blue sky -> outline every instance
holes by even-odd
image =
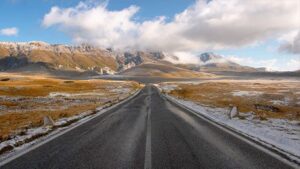
[[[0,3],[0,28],[13,27],[17,27],[19,30],[18,36],[0,36],[0,41],[32,41],[37,40],[44,41],[50,43],[71,43],[71,39],[63,33],[58,31],[54,28],[44,28],[42,25],[42,21],[45,14],[54,6],[65,7],[69,7],[76,6],[81,0],[2,0]],[[171,17],[175,14],[183,10],[189,6],[195,1],[191,0],[177,0],[176,4],[173,0],[156,0],[152,1],[146,0],[110,0],[107,7],[111,10],[120,10],[127,7],[131,5],[138,5],[141,9],[137,18],[137,19],[142,20],[154,18],[154,17],[163,15]]]
[[[171,53],[178,50],[195,54],[207,51],[212,51],[216,53],[221,54],[241,64],[258,67],[267,67],[272,70],[291,70],[300,69],[300,56],[298,51],[289,52],[288,49],[281,51],[277,49],[286,42],[285,48],[291,45],[295,46],[298,44],[287,44],[298,42],[294,36],[285,36],[297,31],[296,20],[300,17],[294,13],[288,13],[285,19],[283,15],[278,18],[276,11],[281,10],[283,11],[300,10],[297,6],[296,9],[288,9],[294,7],[293,0],[283,9],[282,4],[274,4],[274,9],[267,8],[260,16],[251,16],[253,11],[241,13],[236,8],[253,5],[263,9],[265,4],[255,3],[246,4],[242,1],[237,4],[230,4],[231,0],[226,3],[216,0],[212,0],[211,3],[203,1],[187,0],[114,0],[106,1],[107,6],[94,0],[82,1],[89,6],[82,9],[77,7],[80,1],[76,0],[2,0],[0,3],[0,31],[9,28],[18,28],[17,35],[9,35],[0,32],[0,41],[44,41],[50,43],[57,43],[70,44],[78,42],[89,42],[101,45],[105,44],[116,45],[116,47],[128,47],[149,48],[165,50]],[[50,10],[56,5],[62,13],[68,10],[66,9],[71,7],[75,11],[75,16],[70,16],[63,21],[61,13]],[[226,18],[232,18],[236,19],[237,23],[249,19],[253,19],[243,25],[237,25],[238,29],[228,28],[227,22]],[[94,26],[86,25],[80,26],[80,21],[76,15],[91,18],[95,18],[95,22],[99,22]],[[113,20],[114,27],[108,27],[102,30],[104,21],[110,21],[111,16],[109,12],[120,11]],[[256,17],[272,16],[276,17],[276,21],[271,22],[273,18],[266,18],[256,23]],[[265,29],[248,29],[250,21],[254,24]],[[204,25],[212,21],[211,17],[221,26],[208,25]],[[276,22],[285,21],[287,26],[283,27]],[[125,23],[119,21],[125,15],[129,13],[129,16],[124,18]],[[103,34],[116,35],[115,39],[103,35]],[[91,10],[101,10],[96,14],[92,14]],[[88,34],[96,30],[95,36]],[[138,9],[128,8],[133,5]],[[221,7],[225,5],[224,10],[219,8],[218,5]],[[99,19],[98,15],[105,15]],[[143,41],[131,40],[135,38]],[[165,17],[159,20],[160,15]],[[43,18],[48,14],[48,19]],[[153,25],[159,25],[152,29]],[[112,32],[109,30],[119,30]],[[124,46],[125,42],[129,46]],[[290,37],[285,39],[281,37]],[[215,10],[219,12],[211,12]],[[265,1],[274,2],[270,0]],[[181,16],[177,18],[174,16]],[[145,45],[139,45],[145,43]]]

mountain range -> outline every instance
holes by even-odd
[[[180,64],[172,62],[167,59],[168,56],[162,52],[148,51],[117,51],[110,49],[103,49],[83,44],[78,46],[58,45],[53,45],[42,42],[0,42],[0,71],[16,72],[20,71],[25,72],[43,72],[47,73],[52,72],[61,72],[65,71],[74,72],[92,72],[96,74],[114,74],[140,76],[156,76],[179,77],[195,77],[204,75],[204,72],[232,71],[237,72],[250,72],[263,71],[265,70],[240,65],[229,60],[219,55],[212,53],[203,53],[197,57],[199,57],[199,63],[191,64]],[[178,56],[172,56],[175,60]]]

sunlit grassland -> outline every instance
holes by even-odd
[[[257,118],[263,119],[272,118],[276,118],[294,120],[300,120],[300,87],[299,82],[291,82],[285,81],[281,82],[273,81],[261,81],[215,81],[200,83],[176,83],[177,87],[169,92],[170,95],[183,99],[192,101],[201,104],[216,107],[221,107],[225,108],[231,106],[237,106],[240,112],[253,112]],[[255,105],[261,105],[279,109],[276,111],[257,109]]]
[[[73,116],[88,111],[93,111],[98,107],[108,104],[114,103],[129,96],[132,93],[141,87],[138,83],[129,81],[125,82],[104,80],[77,80],[59,79],[50,77],[36,76],[27,76],[15,74],[0,74],[0,140],[7,140],[10,136],[23,129],[37,127],[43,125],[43,116],[50,116],[55,121],[59,119]]]

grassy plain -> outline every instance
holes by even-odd
[[[30,76],[8,73],[2,73],[0,76],[0,141],[6,140],[21,130],[28,128],[37,127],[43,125],[43,116],[50,116],[55,121],[59,119],[73,116],[88,111],[93,111],[97,108],[106,104],[113,103],[126,97],[141,87],[138,83],[129,81],[125,82],[104,80],[74,80],[60,79],[36,75],[34,76]]]

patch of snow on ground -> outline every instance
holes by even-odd
[[[104,94],[100,93],[93,92],[83,93],[78,93],[74,94],[76,93],[72,93],[56,92],[51,92],[50,94],[49,92],[49,97],[66,97],[81,96],[85,96],[96,95],[101,96]]]
[[[112,89],[111,92],[122,93],[130,93],[131,89],[129,88],[114,88],[116,89]]]
[[[236,91],[232,92],[232,95],[235,96],[255,96],[263,94],[263,92],[253,91]]]
[[[288,105],[290,103],[291,99],[290,99],[286,97],[285,96],[284,100],[273,100],[270,102],[276,105]]]
[[[169,85],[163,85],[160,87],[163,91],[168,92],[169,92],[177,88],[178,86],[179,85],[171,84]]]
[[[39,128],[34,128],[28,129],[24,135],[18,135],[9,140],[5,141],[0,143],[0,150],[9,145],[14,147],[26,142],[26,140],[30,139],[39,135],[47,134],[51,129],[51,127],[37,127]]]
[[[299,121],[291,121],[279,119],[271,119],[263,121],[258,119],[252,118],[255,116],[249,114],[253,113],[245,113],[249,115],[242,120],[238,118],[234,118],[230,119],[228,115],[228,110],[224,108],[215,108],[203,106],[190,101],[181,100],[167,95],[168,98],[191,109],[196,112],[207,117],[212,120],[218,123],[223,125],[228,126],[239,132],[249,136],[254,139],[261,142],[277,147],[280,151],[288,152],[288,155],[292,155],[298,158],[300,157],[300,126]]]
[[[93,112],[89,111],[86,111],[88,112],[84,112],[77,115],[65,118],[62,118],[60,119],[55,122],[54,126],[61,126],[68,123],[69,122],[76,120],[77,120],[81,119],[91,114]]]

